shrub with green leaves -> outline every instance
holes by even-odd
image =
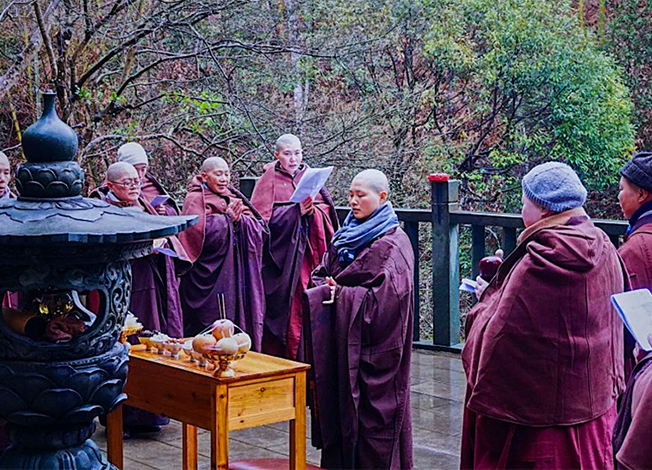
[[[425,52],[444,79],[443,92],[432,95],[431,106],[438,108],[445,127],[440,125],[435,128],[454,136],[450,143],[455,149],[453,161],[447,161],[449,168],[469,183],[467,187],[479,203],[497,204],[497,208],[509,209],[514,204],[514,194],[518,195],[518,178],[536,164],[550,160],[565,160],[578,171],[589,188],[600,189],[614,183],[619,168],[628,158],[634,143],[634,130],[631,122],[632,106],[620,69],[609,56],[597,49],[592,38],[579,28],[567,2],[467,0],[423,0],[423,13],[432,20],[425,41]],[[428,165],[436,165],[436,159],[452,153],[433,140]]]

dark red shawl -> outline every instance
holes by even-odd
[[[581,208],[543,219],[525,230],[516,249],[509,255],[467,319],[467,339],[462,355],[468,383],[468,408],[477,413],[499,420],[527,426],[549,426],[572,425],[590,421],[607,412],[623,389],[623,326],[610,301],[610,295],[625,290],[624,267],[615,249],[604,232],[596,228]]]

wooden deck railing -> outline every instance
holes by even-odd
[[[459,182],[455,180],[431,181],[431,209],[408,209],[394,208],[411,242],[416,260],[420,260],[421,242],[419,232],[420,223],[431,225],[432,273],[432,319],[433,331],[432,340],[422,340],[420,333],[420,303],[419,288],[421,275],[418,261],[414,275],[415,294],[414,305],[414,329],[413,338],[415,348],[458,352],[461,348],[459,335],[460,329],[460,296],[459,292],[460,274],[459,252],[470,247],[459,247],[459,234],[460,226],[471,226],[471,254],[472,276],[477,276],[479,260],[485,256],[487,227],[499,228],[501,236],[501,246],[507,256],[516,246],[518,233],[523,227],[521,214],[475,212],[459,210]],[[627,221],[605,220],[594,220],[595,224],[606,232],[613,243],[618,247],[620,236],[624,234],[627,227]],[[242,192],[249,197],[255,183],[255,178],[242,178],[240,187]],[[348,207],[337,207],[338,216],[342,221],[349,212]]]

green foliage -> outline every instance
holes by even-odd
[[[589,188],[602,188],[614,183],[616,171],[628,157],[634,142],[634,131],[630,121],[632,107],[621,71],[611,58],[597,50],[592,39],[580,30],[567,2],[550,2],[509,0],[497,3],[490,0],[423,0],[430,17],[445,18],[440,22],[432,22],[426,38],[425,50],[443,73],[450,74],[446,85],[463,97],[467,117],[459,126],[460,148],[455,148],[454,160],[461,176],[468,179],[471,173],[521,175],[536,163],[548,160],[564,160],[577,169]],[[503,190],[508,186],[486,182],[475,187],[479,192],[494,189]],[[441,96],[434,96],[433,106],[442,106]]]
[[[624,68],[626,81],[629,87],[635,108],[634,117],[634,122],[638,130],[638,138],[640,142],[640,147],[646,149],[652,148],[652,89],[650,85],[650,65],[652,61],[652,43],[649,39],[652,35],[652,2],[643,2],[632,0],[608,0],[606,6],[608,11],[607,28],[607,33],[602,44],[602,49],[612,53],[618,63]]]

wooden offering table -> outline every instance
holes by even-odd
[[[155,413],[164,414],[183,423],[183,469],[197,469],[197,427],[211,430],[211,469],[224,470],[228,469],[228,431],[285,421],[290,421],[290,469],[306,469],[306,373],[309,365],[257,353],[251,351],[242,359],[233,363],[235,378],[216,378],[211,370],[205,370],[193,363],[183,354],[177,359],[145,351],[143,344],[131,347],[128,377],[125,391],[128,395],[127,404]],[[107,416],[107,438],[108,460],[119,468],[123,468],[122,425],[122,407]]]

